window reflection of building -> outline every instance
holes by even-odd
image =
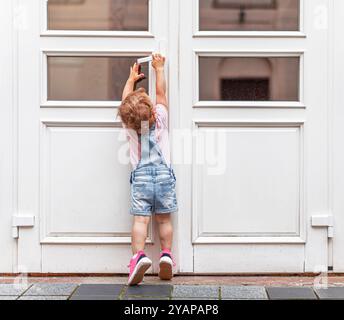
[[[199,0],[200,12],[200,30],[205,31],[295,31],[299,30],[299,0]]]
[[[88,100],[93,101],[117,101],[121,100],[121,96],[124,84],[128,76],[130,66],[135,62],[138,57],[48,57],[48,100],[77,100],[84,101]],[[139,87],[144,87],[148,92],[148,80],[146,79],[139,83]],[[146,66],[142,71],[147,74]]]
[[[125,31],[148,31],[148,0],[48,0],[48,28],[51,30],[82,30]]]
[[[245,101],[256,100],[287,101],[298,101],[299,85],[299,58],[295,57],[200,57],[200,84],[199,89],[200,100],[247,100]]]

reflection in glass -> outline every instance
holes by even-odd
[[[300,59],[297,57],[199,57],[199,99],[205,101],[299,101],[299,77]]]
[[[300,5],[299,0],[199,0],[199,17],[200,25],[199,27],[200,31],[299,31],[299,25]]]
[[[139,57],[91,57],[87,56],[83,57],[67,56],[50,56],[48,59],[48,100],[67,100],[71,101],[76,100],[83,101],[87,100],[94,101],[120,101],[124,85],[129,75],[130,66],[134,64]],[[148,93],[148,80],[147,78],[138,83],[137,87],[144,87]],[[145,75],[148,78],[148,64],[142,64],[142,71]]]
[[[148,31],[148,23],[149,17],[148,0],[48,0],[48,30],[85,30],[108,31]]]

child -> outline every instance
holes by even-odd
[[[144,253],[145,242],[151,215],[155,213],[155,218],[158,225],[161,249],[159,268],[159,278],[165,280],[169,280],[173,277],[172,268],[174,264],[171,252],[173,229],[170,214],[177,211],[177,204],[175,187],[176,181],[174,172],[171,167],[168,130],[168,107],[166,95],[166,85],[164,73],[165,58],[159,54],[153,54],[152,65],[156,73],[156,104],[155,106],[143,88],[134,91],[135,84],[144,77],[136,63],[130,68],[130,75],[124,89],[119,114],[126,130],[129,142],[131,163],[133,167],[130,180],[131,184],[131,212],[133,216],[132,239],[132,246],[133,256],[128,267],[130,267],[128,285],[139,284],[143,279],[145,273],[153,263]]]

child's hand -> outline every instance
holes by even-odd
[[[136,83],[137,82],[145,77],[146,76],[142,73],[140,73],[140,69],[138,64],[136,62],[130,69],[130,73],[129,80]]]
[[[158,53],[157,54],[153,54],[152,57],[153,58],[152,65],[155,70],[162,69],[164,68],[165,61],[165,57]]]

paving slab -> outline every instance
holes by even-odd
[[[167,297],[149,297],[143,296],[139,297],[133,296],[127,296],[126,298],[125,296],[123,300],[168,300],[171,298]]]
[[[344,300],[344,287],[330,287],[326,289],[316,289],[315,291],[320,300]]]
[[[18,284],[12,283],[14,284],[0,284],[0,296],[18,296],[22,294],[28,289],[30,285],[22,284]]]
[[[268,296],[271,300],[316,300],[317,298],[312,288],[306,287],[267,287],[266,289]]]
[[[81,284],[74,293],[73,296],[112,296],[117,298],[120,294],[124,287],[124,285],[118,284]]]
[[[118,296],[112,295],[93,295],[95,296],[89,295],[74,295],[68,300],[84,300],[82,301],[88,300],[88,301],[92,300],[92,301],[97,300],[106,301],[104,300],[109,300],[113,301],[118,300]]]
[[[224,300],[266,300],[268,299],[267,294],[264,287],[250,286],[221,286],[221,299]]]
[[[37,296],[28,296],[24,295],[18,298],[20,299],[17,300],[67,300],[69,296]]]
[[[0,296],[0,301],[4,301],[15,300],[19,297],[15,296]]]
[[[143,297],[153,297],[151,298],[158,297],[171,297],[172,287],[171,285],[136,285],[138,286],[133,286],[127,287],[127,288],[124,299],[130,296]]]
[[[170,300],[206,300],[213,301],[211,300],[216,301],[220,299],[218,298],[205,298],[189,297],[185,298],[179,297],[174,297]]]
[[[70,296],[77,286],[76,284],[66,283],[62,283],[58,284],[54,283],[36,283],[28,290],[26,291],[24,295],[27,296]]]
[[[175,298],[214,298],[218,299],[219,297],[219,286],[199,285],[176,285],[175,287],[174,285],[172,297]]]

